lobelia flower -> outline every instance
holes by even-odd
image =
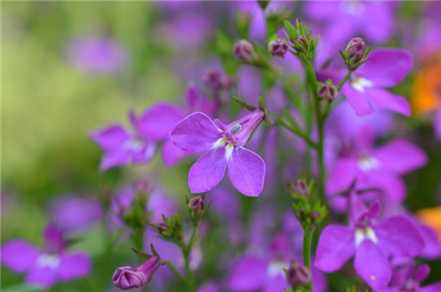
[[[114,286],[123,290],[138,288],[142,288],[152,280],[153,274],[157,271],[161,264],[159,255],[153,250],[153,255],[150,255],[146,261],[141,265],[137,267],[126,266],[118,267],[113,274],[112,278],[112,282]]]
[[[344,226],[335,224],[331,224],[325,227],[320,236],[316,253],[316,257],[314,263],[315,267],[324,272],[334,272],[340,269],[348,260],[354,256],[354,266],[357,273],[371,288],[378,289],[387,287],[391,279],[392,273],[392,268],[388,258],[398,256],[412,257],[419,254],[424,245],[423,241],[413,224],[404,216],[393,216],[383,220],[379,220],[380,210],[379,204],[375,203],[368,208],[356,200],[353,200],[351,208],[351,222],[350,226]]]
[[[386,110],[399,113],[409,117],[410,113],[410,107],[405,97],[396,95],[386,90],[385,88],[394,86],[401,82],[411,70],[413,61],[410,53],[406,50],[402,49],[383,48],[373,50],[369,55],[365,63],[353,72],[351,79],[343,86],[342,91],[345,96],[357,115],[363,116],[371,113],[376,110]]]
[[[171,139],[176,146],[181,148],[186,151],[193,153],[202,153],[201,157],[193,164],[189,172],[188,179],[189,188],[192,193],[200,193],[209,191],[219,184],[228,168],[228,176],[233,185],[238,191],[247,196],[257,196],[262,192],[264,183],[265,173],[265,163],[259,155],[252,151],[244,147],[252,132],[257,128],[264,118],[264,112],[257,110],[246,115],[238,120],[226,125],[219,121],[214,121],[205,114],[200,112],[193,113],[177,124],[175,128],[171,133]]]
[[[276,235],[271,244],[262,254],[249,254],[236,259],[233,263],[227,280],[229,291],[254,291],[277,292],[281,292],[290,286],[289,280],[287,273],[289,270],[290,262],[297,260],[291,249],[293,244],[287,233],[282,231]],[[326,286],[324,276],[313,267],[312,272],[313,292],[326,291]]]
[[[154,156],[155,144],[149,141],[147,136],[141,131],[139,121],[134,112],[129,112],[129,118],[133,131],[131,132],[125,129],[122,125],[116,124],[106,128],[94,132],[89,136],[104,152],[100,165],[101,171],[106,171],[113,167],[131,164],[131,163],[138,164],[144,163],[148,161]]]
[[[397,204],[403,200],[405,195],[405,184],[400,176],[418,168],[426,164],[427,158],[424,152],[416,146],[407,141],[399,139],[390,142],[385,145],[375,148],[373,146],[373,139],[371,133],[370,128],[364,127],[359,129],[358,134],[354,137],[352,146],[342,150],[330,168],[326,183],[327,194],[335,194],[347,190],[354,181],[360,184],[364,187],[373,187],[381,189],[385,194],[387,203]]]
[[[83,252],[68,252],[66,249],[66,244],[63,233],[56,227],[50,224],[46,226],[44,233],[45,247],[40,249],[23,240],[10,240],[3,244],[1,248],[1,263],[17,273],[26,273],[26,283],[44,288],[52,287],[55,283],[63,281],[69,281],[87,276],[90,273],[91,263],[89,256]]]
[[[97,73],[112,73],[120,71],[127,63],[127,52],[122,48],[118,42],[109,38],[103,37],[93,37],[88,37],[75,40],[69,45],[68,53],[71,63],[79,69],[86,72]]]
[[[441,282],[434,283],[423,287],[421,287],[421,283],[427,278],[430,273],[430,267],[426,264],[417,266],[413,263],[409,263],[407,264],[395,267],[392,276],[391,282],[387,288],[375,290],[375,292],[404,292],[408,291],[429,292],[436,292],[441,291]]]

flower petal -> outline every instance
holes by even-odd
[[[118,125],[114,125],[107,128],[101,129],[91,133],[90,138],[104,150],[108,151],[117,148],[129,138],[129,134],[127,132],[122,126]]]
[[[48,288],[55,284],[56,280],[56,274],[57,270],[53,268],[47,267],[42,267],[38,265],[34,267],[26,277],[26,282],[29,284],[44,288]]]
[[[326,188],[328,193],[332,193],[334,194],[346,190],[352,184],[358,173],[357,168],[356,162],[352,159],[338,159],[335,163],[331,169],[328,176],[326,184]]]
[[[421,253],[424,247],[424,242],[418,231],[414,226],[411,221],[402,216],[393,216],[383,222],[375,227],[375,232],[379,240],[379,244],[383,250],[387,255],[402,256],[415,256]]]
[[[225,157],[225,151],[223,147],[210,151],[200,157],[192,166],[189,172],[188,178],[188,182],[190,189],[191,193],[199,193],[206,192],[210,190],[216,186],[224,177],[227,164]]]
[[[441,291],[441,282],[437,282],[439,283],[436,283],[423,287],[418,290],[421,292],[437,292]]]
[[[231,269],[228,282],[228,286],[231,290],[244,291],[253,291],[263,287],[267,280],[267,271],[268,261],[264,259],[252,256],[244,256],[238,260]]]
[[[406,49],[388,48],[379,48],[381,49],[376,49],[371,52],[367,60],[355,73],[369,80],[374,83],[375,86],[388,87],[396,85],[404,79],[411,69],[413,65],[412,55]]]
[[[405,116],[410,116],[411,114],[410,104],[408,102],[405,97],[393,94],[383,89],[379,88],[367,88],[366,92],[374,105],[376,109],[380,109],[387,110],[399,113]]]
[[[184,115],[180,109],[175,105],[163,102],[154,105],[145,111],[141,117],[138,122],[138,129],[141,135],[151,140],[155,141],[162,140],[169,137],[170,133],[174,128],[180,120],[181,121],[184,117]]]
[[[391,278],[392,272],[391,268],[387,259],[377,246],[370,240],[364,240],[361,244],[357,249],[354,262],[354,266],[356,271],[361,277],[370,287],[375,288],[382,288],[387,286]]]
[[[190,155],[190,153],[186,151],[183,150],[175,145],[171,140],[172,139],[169,139],[163,144],[162,149],[162,158],[166,166],[172,166],[182,159]]]
[[[73,279],[87,276],[89,274],[91,267],[91,262],[89,257],[86,253],[78,252],[76,253],[68,254],[64,254],[60,259],[60,265],[58,268],[58,274],[62,280],[66,280],[65,281]]]
[[[377,149],[374,155],[380,161],[382,166],[389,170],[400,174],[409,172],[414,170],[422,166],[427,162],[427,158],[424,152],[419,148],[413,144],[408,142],[404,140],[395,140]]]
[[[238,191],[247,196],[258,196],[263,190],[265,175],[265,162],[259,155],[243,147],[240,147],[234,150],[231,158],[228,163],[228,175],[233,185]]]
[[[355,242],[353,230],[347,227],[338,225],[328,225],[322,232],[319,240],[314,263],[315,267],[320,270],[326,272],[333,272],[339,270],[353,255],[355,251]]]
[[[221,130],[216,125],[212,119],[205,114],[200,112],[196,112],[191,114],[178,123],[171,133],[171,141],[178,147],[189,152],[200,152],[209,150],[212,146],[221,136]]]
[[[9,268],[14,271],[19,273],[24,272],[28,270],[32,267],[36,260],[39,254],[39,250],[27,242],[22,240],[10,240],[4,244],[1,248],[1,263]]]
[[[360,92],[351,86],[347,84],[346,83],[343,87],[343,94],[345,95],[348,102],[358,116],[362,116],[367,115],[373,112],[373,108],[372,106],[369,102],[368,97],[365,92]]]

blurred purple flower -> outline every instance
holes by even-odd
[[[353,142],[354,144],[349,147],[341,149],[339,154],[329,171],[326,184],[327,194],[334,194],[346,191],[355,180],[358,185],[371,188],[378,188],[384,192],[387,198],[386,202],[395,204],[403,201],[405,194],[405,186],[403,181],[400,176],[423,166],[427,160],[425,153],[418,147],[405,140],[395,140],[377,148],[374,148],[372,135],[369,127],[360,129]]]
[[[389,284],[392,274],[392,267],[388,260],[389,256],[415,256],[419,254],[424,246],[424,242],[412,223],[404,216],[393,216],[383,220],[379,220],[380,209],[379,204],[373,204],[367,209],[361,204],[354,203],[351,207],[351,226],[346,226],[331,224],[325,227],[320,236],[316,253],[314,265],[320,270],[324,272],[334,272],[338,270],[351,258],[355,255],[354,265],[355,269],[362,279],[371,287],[375,289],[384,288]]]
[[[253,132],[263,120],[264,114],[259,109],[227,125],[225,125],[218,120],[214,121],[203,113],[197,112],[189,115],[177,125],[171,134],[171,138],[174,144],[186,151],[194,153],[203,153],[201,157],[194,163],[189,172],[188,181],[191,193],[196,193],[207,192],[216,186],[224,178],[228,166],[228,175],[234,187],[243,194],[249,196],[257,196],[262,192],[264,183],[265,173],[265,163],[259,155],[245,148],[244,146]]]
[[[343,86],[342,91],[349,103],[357,114],[361,116],[369,114],[375,110],[382,109],[400,113],[406,116],[410,115],[410,107],[405,97],[396,95],[384,89],[388,87],[395,86],[403,80],[412,68],[412,57],[409,52],[403,49],[388,49],[375,49],[370,53],[366,62],[353,72],[351,80]]]
[[[72,64],[80,70],[85,72],[96,73],[114,73],[123,69],[127,62],[127,53],[118,42],[112,39],[104,37],[97,37],[93,36],[84,38],[77,39],[71,42],[68,51],[69,58]]]
[[[436,292],[441,291],[441,282],[433,283],[424,287],[421,287],[421,283],[427,278],[430,273],[430,268],[427,264],[417,266],[412,263],[402,265],[394,268],[391,281],[387,288],[383,289],[376,290],[376,292],[393,292],[408,291],[431,292]]]
[[[56,282],[65,281],[69,281],[87,276],[90,273],[91,263],[89,256],[83,252],[68,252],[66,249],[66,243],[64,240],[63,233],[56,227],[48,224],[44,232],[45,247],[40,249],[23,240],[10,240],[3,244],[1,248],[1,263],[17,273],[26,273],[26,283],[44,288],[52,287]]]
[[[102,210],[100,204],[97,200],[93,199],[84,198],[72,195],[68,195],[56,199],[51,205],[50,210],[51,222],[61,229],[66,232],[75,232],[84,231],[98,222],[102,217]]]
[[[327,36],[336,43],[343,43],[356,34],[361,33],[370,40],[377,43],[386,41],[391,37],[394,27],[393,14],[394,6],[392,3],[371,1],[340,1],[308,1],[305,6],[305,13],[314,20],[323,23],[327,28]]]
[[[89,137],[104,151],[100,166],[101,171],[106,171],[117,166],[127,165],[131,163],[138,164],[146,163],[153,157],[155,149],[155,144],[150,141],[148,137],[141,131],[139,118],[131,111],[128,116],[134,132],[127,131],[122,125],[116,124],[106,128],[93,132]]]
[[[277,234],[271,244],[270,249],[265,252],[261,255],[247,255],[237,258],[233,263],[227,281],[229,289],[233,291],[259,291],[274,292],[285,291],[289,286],[286,277],[286,271],[288,270],[290,261],[297,260],[291,251],[292,243],[286,233],[282,232]],[[325,284],[325,280],[322,274],[314,268],[312,270],[313,292],[326,291]]]

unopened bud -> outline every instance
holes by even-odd
[[[290,264],[289,268],[286,272],[287,280],[289,284],[292,288],[297,288],[305,286],[309,284],[311,279],[310,273],[308,268],[301,264],[296,261],[292,261]]]
[[[219,70],[213,69],[215,70],[210,70],[203,75],[203,80],[207,87],[211,89],[216,92],[216,91],[227,90],[231,88],[233,84],[233,82],[231,78]]]
[[[197,195],[189,200],[188,206],[193,216],[198,216],[202,214],[204,212],[205,208],[205,204],[203,196],[199,195]]]
[[[284,39],[277,39],[269,43],[269,50],[273,56],[284,57],[284,56],[287,52],[289,48],[288,42]]]
[[[253,46],[249,41],[245,40],[240,40],[235,43],[234,48],[234,54],[235,54],[237,58],[246,63],[250,63],[255,60],[256,56],[256,53]]]
[[[328,80],[327,82],[322,85],[319,91],[319,96],[323,99],[329,102],[333,101],[335,98],[337,94],[337,90],[335,86],[332,81]]]
[[[293,185],[293,190],[297,193],[298,193],[302,195],[307,195],[309,192],[309,188],[305,180],[303,179],[298,179]]]
[[[120,289],[125,290],[137,288],[141,288],[150,282],[154,274],[161,264],[159,255],[155,251],[143,264],[138,267],[125,266],[119,267],[116,269],[112,277],[112,282],[114,286]]]
[[[348,43],[344,51],[344,54],[345,62],[349,68],[349,69],[354,70],[360,66],[366,59],[369,51],[363,39],[359,37],[353,37]]]

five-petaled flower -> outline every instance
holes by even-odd
[[[224,124],[218,120],[214,121],[203,113],[199,112],[191,114],[177,124],[175,128],[171,133],[171,138],[175,145],[186,151],[193,153],[203,153],[201,157],[194,163],[189,172],[188,181],[189,186],[192,193],[199,193],[206,192],[214,188],[223,178],[228,167],[228,175],[234,187],[243,194],[249,196],[257,196],[262,192],[264,183],[265,171],[265,163],[259,155],[252,151],[244,147],[251,134],[262,121],[264,117],[264,112],[257,110],[246,115],[242,118],[227,125]]]
[[[411,257],[418,255],[424,247],[424,242],[419,233],[412,223],[406,217],[397,215],[388,218],[384,220],[379,220],[380,207],[378,203],[372,204],[369,208],[365,208],[360,202],[353,203],[352,207],[351,222],[351,226],[345,226],[333,224],[328,225],[321,233],[317,249],[315,261],[315,267],[324,272],[334,272],[338,270],[351,258],[355,255],[354,264],[355,270],[364,281],[371,287],[375,289],[383,288],[387,286],[391,279],[392,273],[392,268],[388,257],[400,256]]]
[[[56,226],[48,224],[44,232],[45,246],[42,250],[37,248],[23,240],[12,240],[5,243],[1,248],[2,264],[14,271],[18,273],[26,273],[26,282],[31,285],[46,288],[50,287],[57,282],[64,281],[68,281],[87,276],[89,273],[91,264],[89,256],[83,252],[70,252],[66,251],[66,243],[63,234]]]
[[[369,114],[376,110],[387,110],[399,113],[409,117],[410,114],[410,106],[405,97],[399,96],[385,90],[385,88],[395,86],[403,80],[409,72],[412,67],[413,60],[411,54],[405,49],[382,48],[373,50],[369,55],[366,62],[353,72],[351,80],[343,86],[342,90],[348,101],[357,114],[361,116]]]

